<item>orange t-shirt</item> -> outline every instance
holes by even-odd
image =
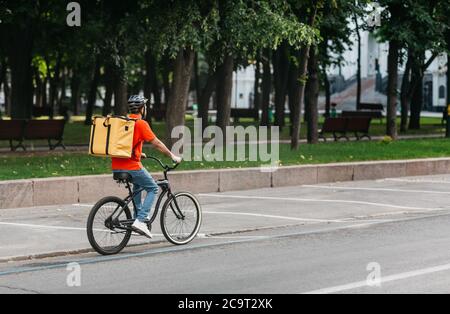
[[[128,171],[141,170],[143,167],[141,160],[142,150],[144,142],[151,142],[157,138],[146,121],[142,119],[140,115],[129,115],[129,117],[133,119],[137,119],[135,126],[133,142],[133,147],[135,147],[133,156],[129,159],[119,158],[112,158],[112,169],[115,170],[130,170]]]

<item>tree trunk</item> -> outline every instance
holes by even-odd
[[[318,144],[318,102],[320,85],[319,81],[318,72],[318,59],[314,48],[310,51],[309,64],[309,76],[308,81],[306,86],[305,97],[306,107],[308,111],[307,132],[307,138],[309,144]]]
[[[31,64],[32,58],[33,39],[32,32],[32,23],[28,19],[24,24],[20,23],[12,25],[10,29],[6,30],[7,38],[6,37],[9,64],[11,72],[11,105],[11,117],[14,119],[30,119],[32,112],[33,93],[32,80],[32,68]]]
[[[167,104],[166,122],[167,128],[167,144],[171,147],[173,146],[174,142],[171,137],[172,130],[176,127],[185,125],[185,117],[186,107],[188,99],[190,86],[190,81],[192,73],[195,53],[192,49],[188,48],[180,51],[175,61],[173,77],[173,84],[170,93],[169,100]]]
[[[86,114],[85,125],[90,125],[92,122],[92,118],[97,98],[97,92],[100,79],[100,58],[101,57],[97,56],[95,62],[95,66],[91,83],[88,96],[88,101],[86,110]]]
[[[80,114],[80,109],[81,101],[80,97],[81,93],[81,79],[76,69],[74,69],[72,75],[70,86],[71,90],[71,107],[75,116]]]
[[[289,53],[287,44],[283,43],[276,51],[273,58],[274,74],[275,98],[275,124],[281,128],[285,126],[285,108],[287,89],[288,82],[289,76],[289,68],[290,64],[289,59]]]
[[[54,118],[55,112],[59,111],[55,110],[55,106],[57,101],[58,89],[60,83],[61,61],[62,57],[60,53],[58,53],[58,54],[54,71],[53,76],[49,76],[50,87],[49,92],[49,98],[50,118],[52,119]]]
[[[3,84],[3,88],[5,100],[5,113],[7,116],[11,116],[11,88],[8,81],[8,75],[6,75],[5,80]]]
[[[261,79],[261,62],[260,58],[257,58],[256,62],[255,71],[255,77],[254,92],[254,96],[253,103],[254,109],[257,113],[257,117],[259,121],[259,111],[261,107]]]
[[[331,86],[329,78],[327,73],[326,68],[324,68],[323,73],[324,84],[325,92],[326,103],[325,104],[325,117],[330,117],[331,113]]]
[[[112,102],[114,94],[114,73],[110,65],[106,63],[105,68],[104,78],[105,88],[105,95],[102,113],[103,117],[104,116],[110,115],[112,112]]]
[[[399,54],[399,50],[400,46],[397,40],[392,40],[389,44],[388,67],[388,75],[389,73],[388,82],[388,96],[387,119],[387,127],[386,131],[387,135],[394,139],[398,138],[397,137],[397,127],[396,123],[397,113],[397,100],[398,74]]]
[[[362,48],[361,45],[361,36],[358,18],[357,14],[354,14],[354,22],[356,27],[355,31],[356,31],[358,47],[357,71],[357,86],[356,105],[356,109],[360,111],[361,100],[362,88],[361,67]]]
[[[299,84],[299,71],[298,67],[294,64],[293,63],[290,67],[289,75],[288,96],[289,108],[290,114],[289,112],[290,124],[290,136],[292,137],[293,133],[293,129],[295,117],[295,109],[297,105],[299,100],[297,99],[299,92],[300,85]],[[298,54],[298,51],[294,52]]]
[[[303,47],[300,51],[298,61],[299,71],[298,75],[299,81],[299,85],[297,95],[297,100],[294,108],[293,123],[293,130],[291,138],[291,150],[298,150],[300,141],[301,117],[302,102],[304,102],[305,91],[305,87],[307,79],[308,66],[309,60],[310,46],[308,45]],[[308,25],[314,26],[316,18],[318,7],[316,2],[314,7],[310,14],[309,18]]]
[[[264,53],[262,60],[263,70],[262,87],[262,91],[261,110],[262,108],[261,125],[264,126],[270,126],[269,115],[270,105],[270,101],[272,86],[272,77],[270,59],[271,61],[271,52],[268,48]]]
[[[2,59],[2,62],[0,64],[0,92],[1,92],[4,80],[5,81],[6,73],[6,64]],[[2,111],[0,106],[0,120],[2,120]],[[6,103],[5,105],[5,110],[6,108]]]
[[[412,129],[420,129],[420,118],[423,105],[423,81],[425,72],[437,57],[439,55],[436,53],[427,61],[425,63],[425,52],[421,52],[417,53],[413,64],[412,79],[412,84],[411,82],[409,97],[412,101],[410,106],[411,110],[409,128]]]
[[[197,105],[199,105],[199,100],[201,96],[200,80],[199,65],[199,58],[198,53],[195,53],[194,61],[194,65],[195,87],[195,94]]]
[[[6,94],[5,89],[6,91],[7,81],[7,66],[5,58],[2,58],[2,60],[0,64],[0,93],[1,91],[3,86],[4,95]],[[5,107],[5,114],[7,114],[7,109],[6,98],[4,103]],[[1,120],[2,113],[0,109],[0,118]]]
[[[156,59],[150,50],[147,50],[146,54],[145,55],[145,62],[146,72],[144,86],[144,94],[145,98],[149,99],[147,110],[148,112],[147,116],[147,120],[150,124],[152,118],[151,115],[151,111],[150,109],[152,92],[154,84],[154,80],[156,79]]]
[[[114,86],[114,103],[115,101],[114,112],[115,114],[121,116],[126,116],[128,112],[127,104],[128,102],[128,85],[127,81],[124,77],[120,77],[115,81]]]
[[[156,77],[155,81],[154,79],[153,89],[152,87],[154,99],[154,107],[152,107],[156,110],[161,110],[162,108],[162,100],[161,89],[161,85],[157,76]]]
[[[164,103],[167,105],[169,101],[172,88],[170,80],[170,76],[173,71],[173,65],[171,60],[167,59],[167,56],[165,61],[164,59],[162,71],[164,96]]]
[[[42,108],[43,106],[43,100],[42,96],[43,92],[43,84],[42,79],[40,75],[39,70],[36,66],[34,69],[34,78],[36,86],[35,91],[35,103],[34,105],[39,108]]]
[[[293,120],[293,130],[291,138],[291,149],[296,150],[299,148],[300,137],[301,121],[301,115],[302,105],[304,101],[306,80],[307,80],[308,63],[310,46],[304,46],[300,51],[298,60],[299,60],[298,78],[299,78],[297,89],[295,96],[295,102]]]
[[[211,72],[213,73],[209,73],[207,81],[205,86],[200,93],[199,100],[199,116],[202,120],[202,126],[204,132],[209,123],[209,106],[211,98],[217,86],[217,72]]]
[[[226,127],[230,125],[231,107],[231,103],[233,83],[233,79],[234,61],[233,56],[228,55],[225,59],[223,64],[218,68],[218,82],[216,91],[217,99],[217,118],[216,125],[220,128],[225,132]]]
[[[415,84],[411,99],[411,111],[409,125],[409,130],[419,130],[421,126],[420,125],[420,121],[421,113],[423,105],[423,76],[418,70],[414,69],[413,74]]]
[[[69,108],[64,108],[64,101],[67,95],[66,94],[66,81],[67,75],[66,68],[63,68],[63,70],[61,74],[61,80],[60,87],[61,91],[60,96],[58,100],[58,105],[60,112],[60,114],[62,114],[66,113]]]
[[[450,53],[448,53],[447,56],[447,100],[446,105],[449,106],[450,106]],[[450,40],[449,38],[448,46],[450,47]],[[450,33],[448,36],[450,37]]]
[[[411,100],[409,96],[409,92],[411,81],[411,77],[410,79],[411,74],[412,62],[412,55],[413,54],[409,53],[402,82],[401,93],[401,125],[400,132],[406,132],[408,123],[409,109],[410,104]]]
[[[44,108],[48,108],[48,99],[47,90],[48,82],[48,78],[46,75],[43,80],[41,93],[42,97],[42,107]]]

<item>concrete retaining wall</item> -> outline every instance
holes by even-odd
[[[196,193],[209,193],[264,188],[294,186],[310,184],[368,180],[412,176],[450,174],[450,158],[394,161],[364,162],[282,167],[274,172],[261,172],[259,168],[176,172],[170,175],[171,183],[175,191],[190,191]],[[0,181],[0,208],[15,208],[76,203],[93,203],[106,196],[113,195],[121,197],[127,194],[126,190],[115,183],[110,175],[67,177],[60,178],[5,181]],[[161,174],[154,174],[155,178],[161,178]]]

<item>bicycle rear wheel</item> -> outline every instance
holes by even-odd
[[[173,244],[178,245],[185,245],[192,241],[197,235],[201,226],[202,218],[201,206],[195,196],[190,193],[182,192],[183,193],[178,193],[166,200],[161,213],[161,225],[162,231],[166,239]]]
[[[112,255],[120,253],[127,245],[133,232],[125,226],[121,224],[122,221],[131,220],[132,216],[129,209],[126,205],[124,201],[116,197],[106,197],[98,202],[92,209],[88,219],[87,228],[87,233],[89,241],[95,251],[102,255]]]

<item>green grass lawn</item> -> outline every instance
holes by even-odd
[[[83,121],[83,117],[76,117],[74,122],[68,123],[65,128],[64,141],[66,145],[87,145],[89,142],[90,130],[89,126],[84,125]],[[409,130],[401,135],[419,135],[444,134],[445,130],[445,127],[441,125],[441,119],[437,118],[422,118],[422,128],[419,130]],[[373,120],[370,132],[371,136],[381,136],[385,134],[386,130],[385,122],[382,123],[378,120]],[[152,125],[155,134],[162,139],[166,138],[166,128],[164,122],[153,122]],[[280,137],[282,140],[286,140],[290,139],[289,130],[289,124],[281,132]],[[256,124],[252,119],[241,119],[239,125],[247,126]],[[32,142],[26,141],[26,145],[33,143],[34,146],[47,146],[47,141],[34,141]],[[306,127],[303,122],[301,130],[301,137],[302,139],[306,138]],[[192,129],[193,127],[193,122],[191,117],[187,118],[186,125]],[[9,143],[5,141],[0,142],[0,147],[9,147]],[[323,124],[323,117],[320,120],[320,125]],[[399,119],[397,123],[401,123]]]
[[[421,140],[409,140],[399,141],[388,144],[377,141],[326,143],[315,145],[302,145],[299,151],[292,152],[288,145],[280,145],[280,165],[299,165],[354,161],[385,160],[407,159],[450,156],[450,140],[444,139],[423,139]],[[25,157],[17,154],[0,156],[0,180],[8,180],[30,178],[37,178],[82,175],[105,174],[110,173],[110,160],[92,157],[86,154],[76,153],[53,152],[47,155],[28,153]],[[230,168],[256,167],[262,164],[254,161],[234,162],[192,162],[183,162],[179,170]],[[158,171],[159,167],[152,160],[145,160],[144,165],[151,171]],[[158,155],[153,151],[147,148],[145,153]]]

